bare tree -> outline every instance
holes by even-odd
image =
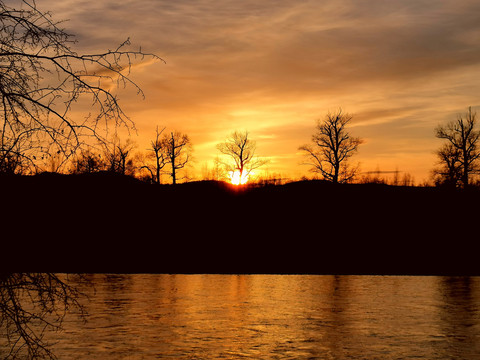
[[[4,146],[0,144],[0,174],[21,174],[26,173],[29,167],[29,163],[28,159],[23,155],[24,153],[18,141],[17,143],[11,146]]]
[[[171,170],[172,183],[176,185],[177,179],[177,171],[184,168],[188,162],[191,158],[192,146],[189,137],[185,134],[176,131],[169,134],[165,134],[162,141],[166,156],[166,163],[170,164]]]
[[[448,141],[437,153],[443,167],[438,173],[444,177],[447,181],[455,184],[460,180],[463,187],[468,187],[471,179],[471,175],[479,173],[480,169],[479,158],[480,160],[480,150],[478,146],[480,136],[480,132],[477,128],[477,123],[476,114],[469,106],[466,116],[458,115],[457,120],[449,122],[444,126],[438,126],[436,129],[436,137]]]
[[[133,159],[131,158],[132,152],[135,147],[134,142],[129,138],[123,143],[118,136],[114,136],[112,141],[105,144],[104,150],[104,154],[106,170],[112,172],[118,173],[124,175],[131,175],[135,172]]]
[[[80,151],[80,153],[73,158],[72,164],[72,168],[71,172],[75,174],[94,173],[103,170],[105,166],[100,154],[90,149],[85,149]]]
[[[334,113],[328,113],[323,121],[317,120],[316,130],[312,137],[313,145],[303,145],[298,149],[305,152],[309,161],[307,164],[312,165],[312,171],[319,173],[323,176],[323,178],[334,183],[350,181],[356,174],[358,167],[351,167],[348,161],[358,150],[358,146],[363,142],[360,138],[351,136],[347,129],[347,125],[352,119],[351,114],[343,113],[341,109]]]
[[[161,170],[165,167],[167,163],[166,144],[161,137],[161,135],[165,129],[165,128],[159,131],[158,125],[156,128],[156,135],[155,139],[151,141],[150,146],[147,150],[150,152],[153,157],[154,163],[153,169],[147,165],[143,166],[143,168],[147,169],[150,173],[154,182],[161,185]]]
[[[202,179],[207,180],[214,180],[218,181],[224,179],[226,179],[226,176],[224,168],[219,157],[220,156],[216,156],[213,162],[213,166],[211,169],[206,162],[202,168]]]
[[[434,181],[436,185],[444,185],[452,187],[459,187],[462,182],[462,168],[460,160],[460,151],[451,144],[447,143],[442,146],[436,153],[439,159],[439,167],[433,169],[433,173]]]
[[[37,153],[38,148],[32,141],[31,136],[32,132],[28,131],[19,131],[13,134],[12,134],[6,129],[4,130],[0,130],[0,173],[19,174],[34,173],[35,161],[37,160],[37,156],[31,154]],[[5,129],[5,121],[0,120],[1,125],[3,121],[3,126]]]
[[[0,169],[6,168],[5,162],[11,162],[12,157],[22,160],[30,166],[35,166],[35,158],[53,142],[66,157],[70,156],[86,135],[101,138],[98,128],[103,122],[106,128],[110,124],[134,127],[132,122],[119,106],[117,95],[113,89],[131,85],[143,96],[141,89],[128,77],[131,66],[135,61],[143,59],[147,56],[156,59],[160,59],[152,54],[147,54],[139,50],[132,51],[127,49],[131,43],[127,40],[115,49],[96,54],[79,54],[71,48],[75,41],[73,36],[59,27],[59,23],[54,21],[49,13],[39,10],[34,1],[22,0],[23,7],[19,9],[10,7],[0,0]],[[69,112],[77,101],[90,98],[93,113],[80,121],[69,116]]]
[[[144,53],[140,50],[129,50],[130,42],[126,41],[114,49],[95,54],[79,54],[71,48],[75,43],[75,38],[60,27],[60,23],[53,20],[50,13],[39,10],[34,0],[23,0],[21,9],[10,7],[0,0],[0,171],[15,173],[33,172],[37,167],[37,160],[52,150],[52,143],[65,158],[72,156],[80,145],[92,137],[104,142],[99,129],[107,129],[112,125],[133,128],[134,124],[123,111],[118,102],[117,89],[130,85],[143,97],[143,92],[129,77],[131,66],[147,57],[160,60],[156,55]],[[5,358],[38,358],[54,356],[42,339],[45,329],[58,327],[66,311],[77,304],[76,299],[77,291],[53,274],[8,274],[0,273],[0,329],[2,342],[6,340],[10,349]],[[83,99],[91,105],[92,112],[83,119],[74,118],[69,115],[74,104]]]
[[[2,359],[54,359],[55,357],[44,338],[46,331],[60,329],[66,312],[74,308],[78,310],[81,316],[85,312],[79,301],[81,295],[76,287],[71,285],[67,278],[62,278],[55,274],[47,273],[0,273],[0,327],[2,350],[8,353],[2,353]]]
[[[250,175],[252,171],[266,164],[267,160],[255,156],[256,148],[256,142],[250,139],[248,131],[240,132],[235,130],[226,140],[226,141],[217,145],[217,149],[223,154],[227,156],[228,161],[224,162],[227,171],[233,174],[233,173],[238,172],[239,179],[246,179]]]

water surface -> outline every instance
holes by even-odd
[[[91,285],[82,285],[89,298],[85,303],[89,315],[85,324],[72,315],[66,319],[63,330],[51,338],[57,342],[53,349],[60,359],[265,359],[480,359],[480,278],[446,277],[258,275],[112,275],[96,274],[88,275]]]

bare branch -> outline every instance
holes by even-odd
[[[231,173],[238,172],[240,180],[242,179],[250,174],[254,170],[266,164],[268,160],[259,158],[255,156],[256,148],[256,142],[250,139],[248,131],[240,132],[235,130],[224,142],[217,145],[217,149],[223,154],[227,156],[228,161],[224,161],[223,164],[227,171]]]
[[[172,183],[176,185],[177,179],[177,171],[185,167],[187,163],[191,160],[192,145],[188,136],[177,131],[169,133],[169,135],[165,134],[162,141],[162,148],[164,149],[166,158],[166,163],[170,164],[171,170]]]
[[[434,174],[441,177],[441,181],[456,186],[461,182],[463,187],[468,187],[470,182],[471,175],[480,173],[480,166],[479,162],[480,156],[480,149],[478,145],[480,138],[480,130],[477,129],[477,123],[476,114],[470,107],[465,115],[466,116],[458,115],[457,120],[450,122],[443,126],[439,126],[435,129],[436,137],[442,139],[446,140],[446,144],[437,152],[440,162],[441,168],[434,170]]]
[[[99,125],[103,124],[106,130],[111,126],[124,126],[129,129],[135,129],[134,124],[120,107],[115,89],[133,87],[138,95],[144,97],[142,90],[129,76],[134,65],[146,58],[163,61],[158,56],[138,50],[129,50],[130,40],[128,39],[115,49],[96,54],[78,54],[70,47],[76,42],[73,36],[59,27],[59,23],[53,22],[49,13],[42,12],[36,8],[35,2],[24,1],[25,9],[12,9],[0,1],[0,93],[1,129],[0,156],[9,157],[19,132],[29,130],[30,144],[24,143],[25,147],[17,150],[34,163],[33,154],[53,143],[68,157],[82,142],[82,137],[93,137],[100,141],[106,140],[99,133]],[[84,121],[71,118],[69,114],[74,104],[84,97],[90,98],[94,115],[85,117]]]
[[[9,348],[9,352],[4,359],[27,358],[41,358],[54,359],[55,357],[44,340],[45,331],[60,329],[67,311],[74,307],[80,311],[80,316],[85,317],[85,311],[79,300],[80,294],[76,288],[68,284],[68,277],[62,280],[57,274],[45,273],[36,274],[32,273],[15,273],[11,274],[0,274],[0,324],[5,330],[6,341]]]
[[[349,133],[346,128],[353,116],[343,113],[341,109],[335,113],[328,113],[323,121],[317,120],[316,132],[312,136],[312,141],[313,145],[303,145],[298,149],[305,152],[307,160],[306,164],[312,166],[312,171],[321,174],[323,178],[334,183],[341,182],[348,182],[355,176],[357,167],[350,167],[347,160],[358,151],[358,146],[364,142],[360,138],[352,137]]]

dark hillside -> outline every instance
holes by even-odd
[[[105,173],[89,175],[66,175],[46,174],[33,177],[1,177],[2,201],[1,206],[3,266],[20,270],[29,269],[84,272],[277,273],[480,274],[480,267],[475,255],[476,232],[480,195],[478,191],[450,191],[434,188],[399,187],[381,185],[335,185],[319,181],[304,181],[284,185],[253,188],[239,188],[220,182],[205,181],[176,185],[149,185],[128,177]]]

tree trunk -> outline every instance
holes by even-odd
[[[156,169],[156,180],[157,184],[160,184],[160,166],[158,154],[157,152],[156,156],[156,160],[157,164]]]
[[[467,188],[469,184],[469,163],[466,149],[463,149],[464,154],[463,159],[463,182],[464,188]]]
[[[175,161],[175,157],[174,154],[171,158],[172,174],[172,182],[175,186],[176,182],[176,168]]]

